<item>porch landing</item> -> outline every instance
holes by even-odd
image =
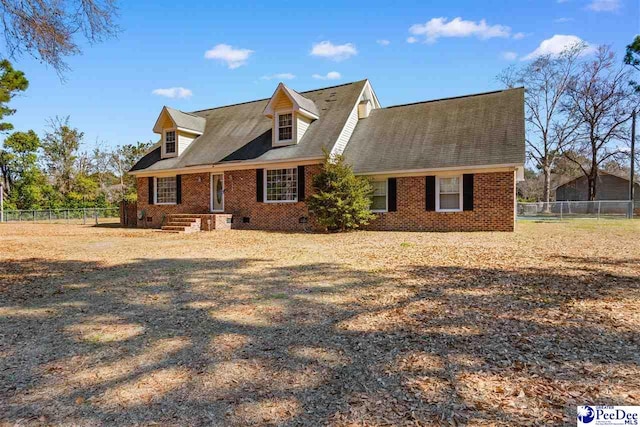
[[[190,233],[202,231],[227,230],[231,228],[232,214],[216,213],[210,213],[206,214],[168,214],[166,223],[162,227],[162,232],[173,233]]]

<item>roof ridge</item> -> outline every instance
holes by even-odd
[[[477,93],[457,96],[440,98],[403,104],[399,104],[381,108],[382,109],[388,109],[400,107],[410,106],[429,103],[443,101],[453,100],[481,96],[494,94],[520,89],[524,89],[524,87],[514,87],[516,88],[511,88]]]
[[[195,110],[187,114],[195,115],[193,113],[208,111],[224,108],[237,106],[257,102],[263,101],[271,99],[271,97],[267,97],[269,98],[264,98],[255,100],[247,101],[231,104],[197,110]],[[284,85],[289,89],[290,89],[299,94],[314,92],[345,86],[356,84],[367,80],[366,78],[361,80],[355,81],[332,86],[319,88],[301,92],[296,91],[288,86]]]
[[[182,110],[165,105],[164,108],[170,109],[178,112],[184,114],[189,115],[196,118],[202,118],[202,117],[195,115],[189,112],[186,112]]]

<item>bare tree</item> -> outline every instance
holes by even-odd
[[[135,144],[128,144],[116,147],[111,153],[110,159],[110,163],[115,175],[120,180],[121,195],[121,199],[125,200],[128,194],[135,192],[136,180],[134,177],[128,174],[129,170],[133,167],[138,160],[143,157],[152,145],[151,141],[146,143],[138,142]]]
[[[557,56],[549,55],[542,56],[520,68],[511,67],[503,72],[498,78],[506,87],[525,86],[525,118],[527,127],[526,140],[528,156],[542,172],[544,182],[542,196],[548,210],[551,193],[551,175],[556,161],[561,155],[559,147],[573,138],[577,124],[574,116],[563,109],[563,100],[567,93],[567,89],[578,66],[578,59],[587,46],[580,44],[576,44]]]
[[[596,186],[599,168],[608,161],[628,155],[628,147],[631,113],[638,104],[638,95],[629,83],[632,79],[631,70],[618,63],[614,54],[608,46],[600,46],[597,51],[594,59],[583,63],[579,71],[569,85],[563,109],[578,118],[579,124],[576,136],[561,144],[561,148],[568,159],[578,165],[588,182],[588,192],[589,200],[595,200],[597,193]],[[586,161],[577,157],[576,154],[586,157]]]
[[[65,57],[78,54],[81,50],[75,37],[79,32],[92,44],[117,35],[118,29],[114,22],[117,13],[116,0],[0,0],[0,21],[3,27],[6,46],[10,57],[15,58],[22,54],[26,53],[51,66],[61,75],[68,67],[64,60]]]

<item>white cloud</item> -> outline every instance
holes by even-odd
[[[290,80],[295,78],[296,77],[294,74],[290,73],[278,73],[276,74],[270,75],[266,75],[261,77],[262,80],[270,80],[274,79],[285,80]]]
[[[510,27],[499,25],[488,25],[484,19],[477,22],[464,20],[459,16],[450,21],[446,18],[440,17],[438,18],[433,18],[424,24],[418,24],[412,25],[409,29],[410,34],[414,36],[424,36],[426,42],[431,43],[442,37],[469,37],[474,36],[480,39],[488,39],[496,37],[500,37],[505,38],[510,36],[511,32]]]
[[[406,39],[407,43],[413,44],[411,43],[415,43],[419,40],[415,37],[411,36]]]
[[[382,46],[388,46],[390,43],[390,41],[385,39],[380,39],[375,42]]]
[[[542,41],[536,49],[521,59],[524,60],[530,60],[545,55],[557,56],[567,49],[578,44],[584,43],[586,47],[582,54],[584,55],[593,53],[596,49],[595,47],[587,43],[580,38],[574,35],[555,35],[550,38]]]
[[[526,34],[522,32],[518,32],[513,35],[513,39],[518,40],[522,39],[527,36],[526,35]]]
[[[518,56],[516,52],[508,51],[506,51],[501,53],[501,55],[504,60],[511,61],[515,60],[517,57]]]
[[[619,10],[621,6],[620,0],[594,0],[586,7],[589,9],[598,12],[613,12]]]
[[[249,57],[255,51],[248,49],[236,49],[229,45],[225,44],[218,44],[212,49],[206,51],[204,55],[206,59],[216,59],[225,62],[229,69],[234,69],[246,64]]]
[[[153,90],[152,94],[166,97],[171,98],[190,98],[193,94],[191,90],[181,87],[173,87],[171,88],[161,88]]]
[[[554,23],[563,23],[570,22],[574,20],[574,18],[562,17],[554,20]]]
[[[336,61],[341,61],[350,58],[358,53],[354,44],[348,43],[340,45],[335,45],[329,41],[322,41],[322,42],[314,44],[310,53],[312,55],[327,58]]]
[[[341,78],[341,74],[340,73],[335,71],[330,71],[332,72],[328,72],[326,75],[314,74],[312,76],[313,78],[323,80],[337,80]]]

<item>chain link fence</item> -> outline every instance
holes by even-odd
[[[113,223],[119,220],[120,215],[118,206],[109,208],[93,208],[42,210],[5,210],[2,217],[3,222],[22,222],[45,223],[62,223],[85,224]]]
[[[517,213],[518,219],[580,219],[578,218],[604,219],[608,218],[617,219],[631,218],[640,214],[640,202],[635,202],[635,207],[633,201],[606,201],[570,201],[523,203],[517,203]]]

